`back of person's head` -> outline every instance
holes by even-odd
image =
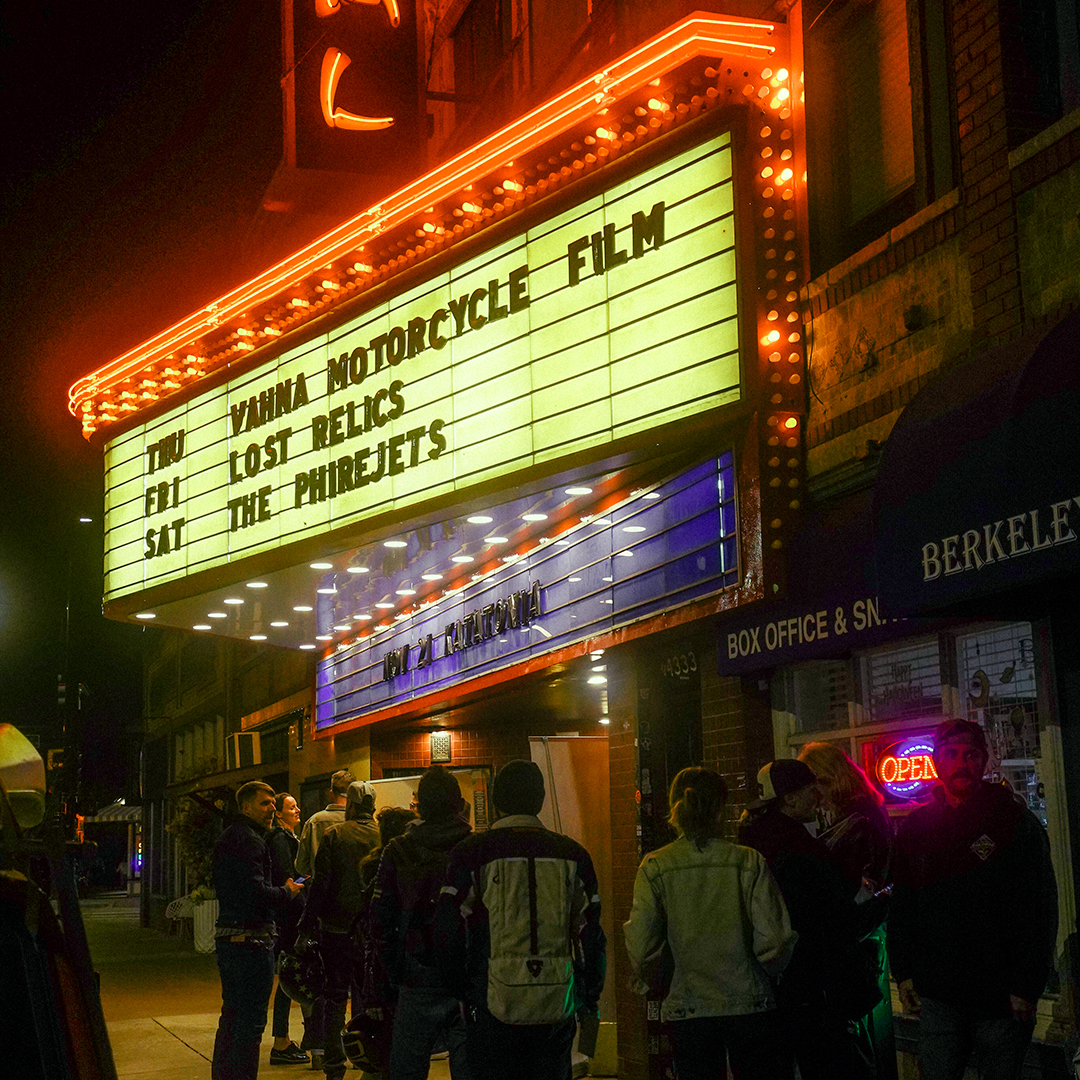
[[[404,833],[410,822],[416,819],[416,815],[410,808],[396,807],[384,807],[377,811],[375,818],[379,828],[380,838],[380,846],[384,847],[394,838]]]
[[[427,769],[420,779],[417,789],[417,806],[420,817],[426,821],[446,819],[460,812],[463,802],[458,782],[451,772],[438,764]]]
[[[676,775],[669,789],[670,822],[680,835],[694,842],[700,848],[704,848],[708,840],[720,835],[720,814],[727,798],[727,786],[722,777],[715,771],[704,767],[689,767],[682,770]]]
[[[492,799],[497,811],[504,815],[539,815],[545,800],[545,790],[543,776],[539,767],[532,761],[517,759],[506,763],[498,772],[495,778],[492,791]]]
[[[274,789],[264,782],[255,780],[246,783],[238,789],[235,796],[238,809],[243,810],[245,806],[253,800],[262,792],[266,792],[275,797],[276,806],[276,797]]]
[[[842,809],[860,797],[865,797],[880,806],[884,804],[884,797],[870,782],[863,770],[840,748],[831,743],[811,742],[805,745],[797,758],[808,765],[817,778],[834,809]]]
[[[346,791],[346,803],[345,816],[346,820],[356,820],[362,816],[371,815],[374,810],[376,795],[376,788],[368,781],[352,781]]]
[[[341,798],[346,795],[350,786],[354,782],[354,778],[349,770],[338,770],[331,776],[331,791],[334,797]]]

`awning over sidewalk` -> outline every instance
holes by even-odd
[[[1045,335],[1030,335],[990,350],[939,377],[912,400],[899,419],[885,447],[875,494],[875,546],[881,601],[892,614],[918,612],[1080,571],[1080,422],[1080,310],[1069,315]]]
[[[125,806],[124,801],[120,800],[84,818],[84,823],[107,822],[140,822],[142,818],[142,806]]]

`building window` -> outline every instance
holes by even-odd
[[[945,0],[807,0],[804,18],[805,100],[812,271],[815,276],[849,256],[949,190],[954,184],[953,111],[947,71]]]

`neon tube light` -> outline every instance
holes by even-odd
[[[320,100],[323,116],[327,126],[347,130],[371,131],[388,128],[394,124],[394,117],[366,117],[335,108],[334,104],[338,83],[342,74],[351,63],[351,59],[336,48],[332,47],[327,49],[322,62],[320,81]]]
[[[382,203],[358,214],[256,277],[79,380],[69,388],[69,411],[75,416],[81,404],[220,326],[306,279],[312,272],[372,242],[383,232],[405,222],[428,207],[445,200],[476,178],[508,163],[580,123],[602,109],[688,61],[703,56],[736,55],[767,58],[777,51],[768,40],[776,27],[771,23],[695,12],[616,61],[393,194]]]

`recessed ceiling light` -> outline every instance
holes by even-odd
[[[475,515],[467,518],[467,522],[473,524],[490,524],[493,520],[492,516],[484,515]]]
[[[591,494],[593,489],[589,487],[579,486],[581,487],[570,487],[565,490],[565,494],[573,496],[581,496]]]
[[[310,606],[306,605],[297,605],[292,608],[296,612],[310,612],[314,609]]]
[[[607,683],[607,678],[601,675],[595,675],[588,678],[587,683],[589,685],[602,685]]]
[[[548,515],[541,513],[528,513],[522,515],[522,520],[532,522],[537,522],[547,520]]]
[[[336,587],[321,587],[316,590],[317,594],[328,595],[336,595],[337,591]]]
[[[410,596],[415,595],[417,590],[403,587],[396,590],[395,591],[397,595],[406,596]]]
[[[619,557],[633,557],[634,552],[627,550],[614,553]]]
[[[347,572],[351,574],[365,574],[370,572],[368,567],[364,566],[353,565],[346,568]]]
[[[421,574],[422,579],[426,581],[437,581],[442,579],[442,575],[440,573],[432,572]]]
[[[399,540],[385,540],[383,546],[393,549],[398,549],[407,547],[407,541]]]
[[[594,672],[601,672],[606,671],[606,665],[595,665],[590,669]]]
[[[258,634],[250,635],[250,641],[263,641],[267,640],[266,635]]]
[[[613,581],[613,577],[607,576],[609,577],[604,577],[601,579],[605,582],[609,582],[609,583]]]
[[[223,612],[209,612],[207,617],[211,619],[222,619],[227,618],[227,613]]]
[[[572,576],[568,578],[568,582],[575,583],[579,582],[583,579],[579,576]]]
[[[352,616],[354,620],[359,621],[369,621],[373,618],[369,613],[359,613]]]
[[[316,635],[316,641],[328,641],[332,640],[332,635],[324,634],[326,635]]]
[[[570,546],[570,542],[566,540],[556,540],[556,546]]]
[[[236,606],[241,605],[245,602],[242,598],[234,597],[224,598],[223,602],[225,605],[229,605]]]
[[[193,630],[200,631],[207,631],[211,629],[211,626],[208,624],[197,624],[193,626]]]
[[[94,520],[90,517],[83,516],[78,519],[79,523],[90,523]]]
[[[606,605],[613,605],[613,601],[610,599],[605,599],[600,602]]]
[[[622,528],[622,532],[633,533],[640,533],[646,531],[646,527],[638,525],[629,525]]]
[[[473,562],[474,561],[472,556],[464,555],[457,555],[450,558],[452,562],[464,564]]]
[[[299,648],[302,650],[313,650],[318,647],[314,644],[305,643],[300,645]]]
[[[246,587],[250,589],[263,589],[268,587],[268,583],[261,581],[254,581],[246,583]]]
[[[610,725],[610,717],[602,717],[597,721],[602,725]]]
[[[642,497],[647,500],[653,500],[657,499],[661,497],[660,493],[655,491],[645,493]]]
[[[393,609],[395,606],[394,602],[386,601],[375,602],[375,607],[381,609]]]
[[[523,557],[520,553],[512,553],[512,554],[502,557],[501,561],[505,563],[511,563],[517,561]]]
[[[280,620],[278,621],[273,621],[270,623],[270,627],[279,628],[289,627],[289,622]]]
[[[340,632],[345,632],[353,628],[348,622],[343,624],[338,624],[334,625],[333,630]]]
[[[508,538],[500,536],[489,536],[484,538],[484,543],[491,544],[500,544],[508,542]]]
[[[597,525],[608,526],[612,524],[612,522],[610,519],[602,518],[596,518],[591,522]]]
[[[327,570],[333,568],[333,564],[328,562],[314,562],[310,564],[310,568],[318,570]]]
[[[590,660],[596,660],[604,655],[604,650],[596,650],[590,653],[589,656]]]
[[[135,615],[136,618],[142,620],[151,620],[156,618],[156,614],[148,612],[142,612]]]

